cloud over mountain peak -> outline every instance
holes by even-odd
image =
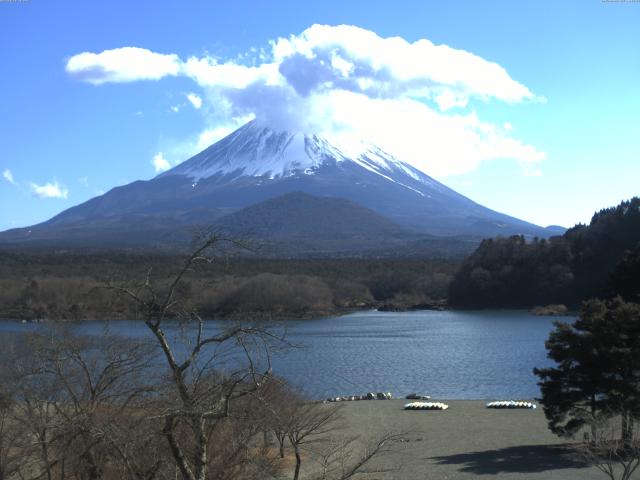
[[[256,118],[276,129],[314,133],[352,133],[378,144],[398,157],[435,176],[444,176],[473,170],[484,161],[499,158],[513,159],[528,168],[545,158],[545,153],[513,137],[512,131],[499,125],[481,121],[469,103],[495,101],[511,103],[534,101],[539,98],[525,86],[512,78],[502,66],[467,51],[433,43],[426,39],[410,42],[400,37],[382,37],[371,31],[351,25],[313,25],[299,34],[270,41],[269,47],[243,60],[205,56],[182,59],[174,54],[155,53],[141,48],[127,47],[95,53],[84,52],[69,59],[66,68],[68,73],[77,79],[95,84],[160,79],[167,76],[184,76],[192,79],[203,91],[202,111],[210,132],[214,131],[223,136],[250,119]]]

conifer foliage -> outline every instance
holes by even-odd
[[[621,440],[631,437],[634,421],[640,417],[640,305],[625,302],[620,296],[608,301],[590,300],[584,303],[579,318],[572,324],[557,322],[546,344],[549,358],[555,362],[555,367],[534,369],[534,373],[539,377],[542,395],[541,402],[551,430],[561,436],[574,436],[582,427],[591,426],[594,437],[598,434],[593,429],[600,418],[617,417],[621,419]]]
[[[595,213],[589,225],[579,224],[568,230],[564,235],[548,239],[528,238],[521,236],[502,237],[484,240],[473,254],[464,261],[450,285],[448,296],[450,305],[475,308],[516,308],[552,304],[564,304],[578,307],[582,301],[591,298],[611,298],[620,294],[628,301],[640,302],[640,199],[636,197]]]

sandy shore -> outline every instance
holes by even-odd
[[[339,434],[373,440],[387,432],[407,432],[406,440],[393,443],[392,451],[377,461],[373,466],[396,469],[389,472],[370,474],[363,478],[378,479],[466,479],[471,478],[588,480],[606,478],[597,469],[587,466],[573,455],[565,442],[549,432],[542,410],[500,410],[486,409],[484,401],[445,401],[450,407],[445,411],[405,411],[402,406],[409,401],[403,400],[385,401],[363,401],[342,403],[344,428]]]

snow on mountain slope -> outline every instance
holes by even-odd
[[[303,175],[316,175],[321,167],[329,164],[339,166],[343,163],[353,163],[377,175],[411,190],[422,196],[429,194],[408,184],[401,177],[407,177],[433,189],[441,185],[407,163],[401,161],[372,144],[362,141],[336,137],[287,132],[277,132],[252,121],[242,127],[189,160],[158,176],[182,175],[191,178],[195,183],[214,176],[235,177],[265,177],[272,180]]]

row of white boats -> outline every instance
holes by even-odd
[[[511,400],[504,400],[502,401],[494,401],[486,404],[486,408],[501,409],[535,409],[536,405],[532,402]],[[412,402],[404,405],[404,409],[409,410],[446,410],[450,407],[446,404],[441,402]]]
[[[487,408],[502,409],[536,409],[536,405],[534,403],[525,401],[520,401],[508,400],[506,401],[495,401],[487,403],[486,406]]]
[[[409,410],[446,410],[450,407],[442,402],[431,402],[431,396],[413,393],[406,396],[406,399],[413,400],[417,400],[404,405],[404,409]],[[337,402],[367,400],[390,400],[394,398],[390,392],[370,392],[363,395],[353,395],[341,397],[331,397],[325,400],[325,402]],[[499,409],[536,409],[536,404],[527,401],[517,400],[500,400],[486,403],[486,408]]]
[[[447,404],[440,402],[410,402],[412,403],[405,404],[404,407],[405,410],[445,410],[449,408]]]
[[[389,392],[381,392],[373,393],[375,392],[371,392],[361,395],[355,395],[336,397],[330,397],[325,400],[325,402],[341,402],[348,401],[371,400],[389,400],[393,399],[393,395]]]

